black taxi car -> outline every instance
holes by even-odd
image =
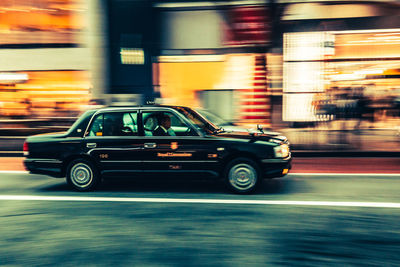
[[[109,107],[85,112],[66,133],[37,135],[28,137],[24,144],[25,166],[30,173],[47,175],[55,177],[66,177],[68,184],[78,191],[92,190],[100,183],[101,179],[110,176],[126,176],[137,177],[144,173],[159,173],[164,172],[185,174],[188,179],[194,174],[203,173],[211,177],[224,179],[228,188],[237,193],[249,193],[255,190],[263,178],[281,177],[287,174],[291,167],[291,155],[287,139],[283,136],[244,132],[226,132],[206,119],[194,110],[187,107],[154,105],[150,106],[120,107]]]

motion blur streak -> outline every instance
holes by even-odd
[[[78,201],[101,202],[137,202],[170,203],[216,204],[237,204],[260,205],[285,205],[318,206],[347,207],[359,207],[382,208],[400,208],[400,203],[370,202],[344,202],[322,201],[280,201],[258,200],[236,200],[214,199],[187,199],[165,198],[125,198],[103,197],[77,197],[55,196],[9,195],[0,195],[0,200],[11,200],[34,201]]]

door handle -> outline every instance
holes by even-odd
[[[87,148],[96,148],[97,144],[95,143],[88,143],[86,144]]]
[[[144,143],[144,147],[147,148],[156,148],[156,143]]]

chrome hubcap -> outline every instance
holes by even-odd
[[[229,181],[232,186],[237,189],[243,191],[241,190],[246,190],[251,188],[256,184],[257,180],[257,173],[255,169],[250,165],[245,163],[241,163],[232,167],[229,172]]]
[[[87,164],[81,163],[76,163],[71,169],[71,179],[72,183],[78,187],[85,187],[89,184],[90,184],[93,178],[93,173],[91,169]]]

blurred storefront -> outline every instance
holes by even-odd
[[[360,121],[365,120],[364,127],[395,127],[399,122],[399,107],[397,102],[399,98],[400,78],[398,74],[400,67],[400,26],[399,13],[400,7],[394,2],[342,3],[330,3],[324,2],[316,3],[296,3],[287,5],[282,16],[282,24],[285,30],[283,46],[284,57],[283,109],[283,119],[288,122],[297,123],[329,121],[335,119],[341,119],[354,120],[352,128],[360,127]]]
[[[89,80],[90,78],[87,71],[25,71],[23,72],[0,73],[0,116],[7,118],[34,118],[45,117],[49,118],[54,117],[75,117],[79,113],[85,109],[90,100],[89,89],[90,85]]]
[[[90,81],[88,61],[85,34],[86,25],[85,20],[86,4],[80,0],[35,0],[31,1],[19,0],[2,0],[0,6],[0,118],[12,118],[70,116],[76,116],[87,104],[90,98]]]
[[[267,53],[271,43],[270,34],[269,9],[265,2],[255,1],[250,1],[238,3],[227,1],[216,3],[201,2],[181,3],[159,3],[155,6],[160,10],[161,40],[161,55],[158,61],[159,81],[159,91],[164,103],[186,105],[205,108],[228,120],[248,124],[258,122],[269,126],[271,119],[271,110],[270,95],[267,82]]]
[[[7,117],[41,116],[50,116],[50,111],[76,114],[94,98],[137,98],[136,103],[143,103],[145,99],[159,98],[164,103],[206,108],[226,119],[246,124],[262,124],[282,127],[300,123],[313,123],[346,116],[332,111],[333,104],[352,106],[361,95],[368,98],[369,104],[374,111],[374,122],[387,120],[397,116],[396,103],[399,99],[400,39],[400,26],[399,5],[392,1],[305,1],[277,0],[220,1],[114,0],[2,0],[0,7],[0,116]],[[354,110],[352,117],[360,116]],[[32,107],[40,107],[34,113]]]

